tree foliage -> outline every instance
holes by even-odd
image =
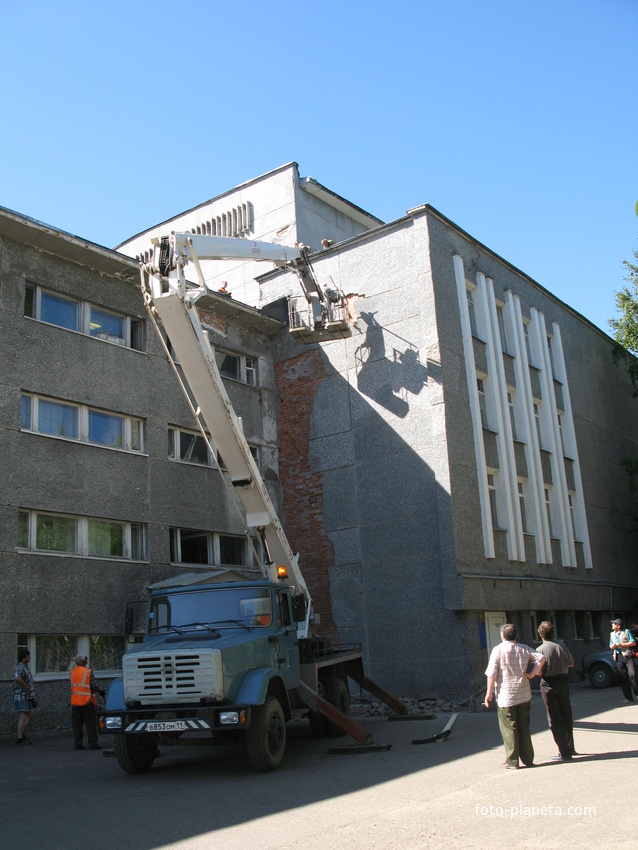
[[[638,396],[638,265],[625,260],[623,265],[627,273],[624,279],[629,284],[615,293],[615,302],[621,314],[620,318],[610,319],[609,322],[616,344],[613,351],[614,360],[618,363],[622,362],[626,366],[634,388],[634,396]],[[634,250],[634,258],[638,263],[638,250]]]
[[[608,320],[616,343],[612,352],[614,359],[618,364],[623,363],[626,367],[634,389],[634,398],[638,396],[638,265],[625,260],[623,265],[627,273],[625,279],[628,285],[615,293],[615,302],[621,314],[620,318]],[[625,458],[620,462],[627,472],[631,492],[634,496],[638,495],[638,458]],[[634,258],[638,263],[638,250],[634,250]],[[638,532],[638,520],[633,528]]]

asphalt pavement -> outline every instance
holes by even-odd
[[[38,732],[36,719],[29,732],[34,745],[17,747],[13,737],[0,737],[0,846],[63,850],[94,850],[170,848],[177,850],[342,850],[409,850],[413,848],[532,848],[536,850],[635,847],[636,817],[632,794],[638,751],[638,705],[622,705],[621,689],[595,690],[585,681],[571,688],[578,756],[570,763],[553,763],[550,759],[556,751],[539,694],[533,696],[532,725],[536,767],[515,771],[502,769],[504,754],[495,711],[480,709],[459,713],[449,737],[441,743],[411,744],[442,731],[451,716],[441,712],[435,719],[391,722],[383,718],[358,717],[378,744],[392,745],[379,751],[332,754],[328,750],[350,739],[313,739],[305,719],[289,723],[287,751],[280,769],[270,774],[253,774],[242,746],[164,748],[150,773],[134,776],[122,772],[109,749],[109,738],[101,736],[102,751],[74,751],[71,732]]]

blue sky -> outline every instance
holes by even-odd
[[[638,195],[638,0],[406,0],[392,5],[374,0],[298,0],[190,3],[140,0],[87,2],[1,0],[0,70],[3,120],[0,135],[0,204],[109,248],[160,221],[294,159],[302,175],[312,177],[387,222],[426,201],[603,329],[616,311],[612,294],[623,285],[623,263],[638,246],[638,220],[634,210]]]

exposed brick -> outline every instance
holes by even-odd
[[[315,609],[320,614],[321,624],[318,630],[326,638],[336,640],[337,633],[331,609],[329,568],[334,564],[334,548],[323,529],[323,486],[322,475],[311,470],[309,460],[309,444],[310,426],[315,397],[327,373],[319,350],[313,350],[275,365],[275,379],[278,396],[279,472],[283,493],[282,523],[293,551],[299,552],[300,566],[312,597]]]

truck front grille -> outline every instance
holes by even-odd
[[[123,667],[124,696],[126,701],[140,701],[144,704],[191,702],[197,702],[203,698],[217,698],[218,683],[221,686],[221,668],[220,652],[214,650],[195,652],[176,652],[164,651],[157,653],[137,653],[123,656]]]

